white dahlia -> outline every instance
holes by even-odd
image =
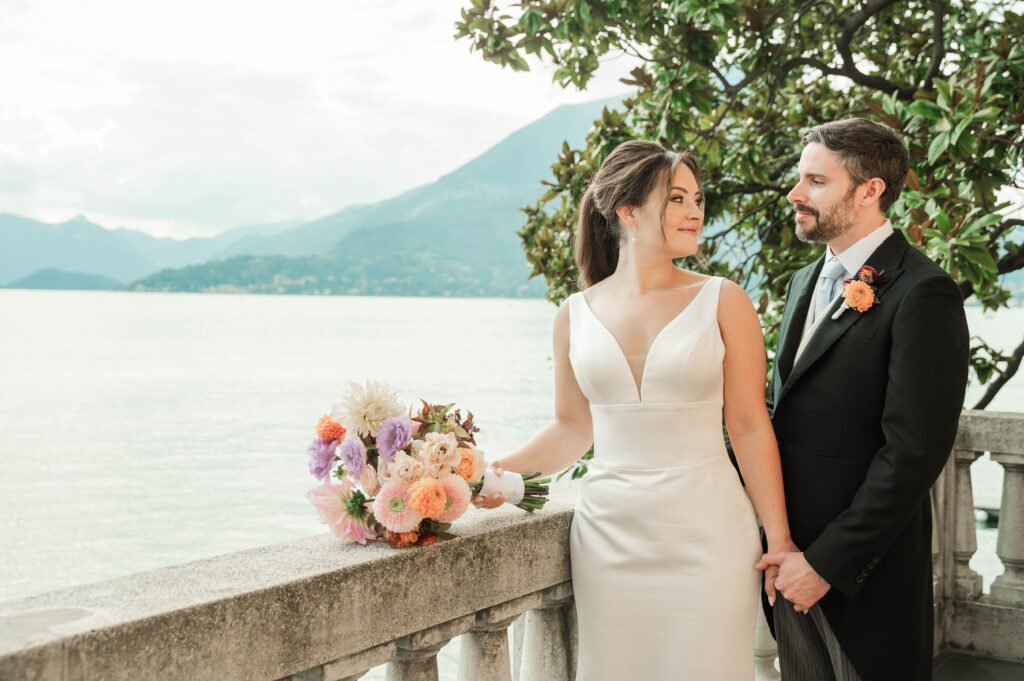
[[[375,437],[380,426],[390,417],[404,414],[406,409],[398,400],[387,384],[370,380],[364,387],[350,381],[351,392],[332,407],[332,417],[349,431],[361,437],[368,436]]]

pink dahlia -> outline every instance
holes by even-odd
[[[468,484],[460,475],[450,474],[440,480],[446,497],[446,503],[444,511],[440,515],[436,516],[436,520],[447,523],[453,521],[462,515],[468,506],[472,495]]]
[[[410,507],[411,496],[408,485],[398,482],[390,482],[382,487],[375,499],[373,505],[373,512],[376,520],[388,530],[395,533],[409,532],[416,528],[423,518]]]
[[[368,525],[370,514],[365,496],[348,477],[343,479],[340,484],[332,484],[328,476],[323,484],[308,491],[307,497],[315,507],[322,522],[328,525],[335,536],[348,538],[361,544],[376,539],[376,534]]]

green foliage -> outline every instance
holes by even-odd
[[[989,310],[1006,305],[1009,294],[996,275],[1024,268],[1023,220],[1007,218],[1019,207],[1008,200],[1021,187],[1024,110],[1024,17],[1009,10],[1015,3],[855,1],[777,3],[766,0],[524,0],[504,10],[488,0],[473,0],[456,25],[456,37],[467,39],[487,60],[519,70],[528,69],[527,57],[551,60],[557,67],[553,78],[564,87],[585,88],[604,57],[627,53],[641,62],[623,82],[636,90],[617,111],[606,109],[580,150],[566,144],[554,162],[547,192],[526,213],[521,239],[534,275],[546,279],[548,300],[558,303],[575,290],[577,272],[572,261],[572,240],[579,201],[596,168],[615,145],[632,138],[654,139],[670,148],[692,148],[705,165],[707,219],[701,260],[692,267],[731,278],[761,293],[758,304],[769,346],[774,348],[786,285],[791,275],[821,251],[794,238],[792,210],[784,197],[795,183],[802,128],[821,122],[857,116],[879,120],[903,133],[913,165],[903,195],[889,213],[895,226],[960,282],[965,298],[973,294]],[[971,363],[981,383],[1001,371],[1002,356],[977,338]]]
[[[336,295],[363,295],[461,297],[537,297],[539,293],[533,284],[523,284],[528,272],[521,262],[485,261],[476,266],[469,261],[452,263],[431,251],[401,253],[395,256],[385,253],[374,253],[364,257],[361,250],[349,254],[326,257],[314,256],[239,256],[176,269],[166,269],[123,287],[135,291]]]

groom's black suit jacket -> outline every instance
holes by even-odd
[[[812,567],[832,586],[819,604],[847,655],[865,681],[914,681],[931,679],[933,648],[930,489],[951,453],[967,382],[969,339],[961,293],[953,279],[896,231],[865,262],[889,279],[878,286],[876,304],[864,313],[848,308],[837,321],[830,318],[837,301],[795,360],[810,300],[825,258],[795,273],[788,288],[771,386],[773,425],[778,439],[791,535]]]

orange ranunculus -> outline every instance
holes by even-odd
[[[316,428],[316,433],[318,437],[328,442],[335,440],[341,441],[344,437],[346,433],[346,429],[334,420],[329,415],[325,415],[320,418]]]
[[[435,478],[425,477],[412,484],[409,488],[409,507],[423,517],[432,518],[441,514],[445,511],[447,499],[442,483]]]
[[[384,537],[391,546],[401,548],[411,546],[419,540],[419,535],[418,531],[413,531],[398,533],[385,530]]]
[[[464,446],[457,449],[461,457],[460,461],[455,467],[455,472],[461,477],[468,482],[477,482],[482,478],[485,467],[485,461],[482,453],[474,447],[470,446]]]
[[[875,302],[875,297],[874,292],[868,284],[862,281],[856,280],[852,280],[844,287],[843,296],[844,301],[849,307],[862,313],[867,311]]]

